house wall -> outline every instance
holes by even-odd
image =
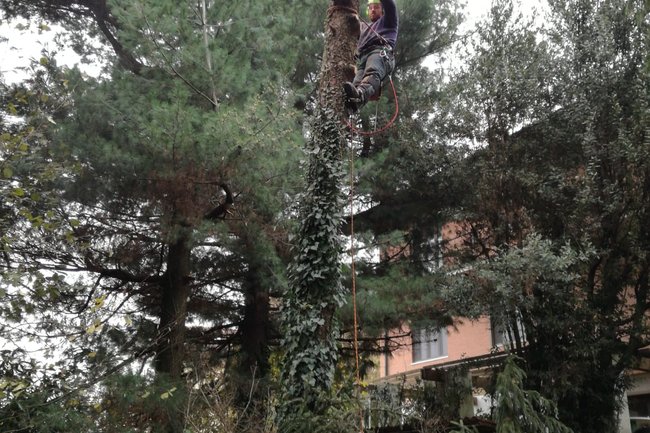
[[[399,338],[401,349],[389,354],[380,357],[380,377],[399,375],[428,366],[440,364],[490,353],[492,346],[492,338],[489,318],[483,317],[476,321],[465,319],[459,320],[455,326],[447,327],[447,356],[430,360],[412,363],[412,344],[410,336]]]
[[[492,335],[489,317],[484,317],[476,321],[461,318],[455,326],[447,327],[447,356],[415,363],[412,360],[412,341],[410,336],[404,336],[396,340],[401,348],[390,354],[379,355],[378,381],[384,380],[389,382],[405,377],[409,381],[420,378],[420,370],[424,367],[439,365],[473,357],[490,354],[493,350],[492,341]],[[650,394],[650,358],[644,366],[644,374],[632,374],[632,386],[623,397],[619,419],[619,428],[618,433],[632,433],[630,416],[627,406],[627,396]],[[442,247],[445,252],[456,250],[464,242],[468,240],[468,230],[463,223],[452,222],[443,225],[440,232],[443,242]],[[474,412],[489,413],[491,403],[488,397],[478,394],[474,394]],[[455,265],[453,255],[443,254],[445,266]],[[404,251],[396,248],[387,251],[394,255],[401,251],[401,254],[408,255],[408,250]],[[635,307],[633,299],[630,295],[630,308]],[[399,334],[408,333],[408,329],[400,329]]]
[[[631,421],[629,411],[627,407],[628,396],[650,395],[650,373],[647,372],[650,366],[650,360],[645,359],[641,366],[643,370],[634,371],[629,373],[630,382],[630,386],[625,393],[622,401],[623,405],[621,409],[619,423],[619,433],[633,433],[631,427]]]

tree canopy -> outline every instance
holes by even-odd
[[[1,112],[0,297],[0,426],[3,431],[46,432],[86,431],[121,432],[277,431],[278,424],[301,431],[358,429],[359,396],[351,385],[353,325],[346,235],[365,252],[354,257],[363,367],[379,352],[397,348],[386,332],[410,327],[439,327],[486,315],[512,332],[520,361],[506,366],[500,387],[521,397],[519,406],[502,405],[498,431],[507,431],[520,408],[538,410],[539,421],[550,415],[557,431],[614,432],[627,370],[641,362],[639,349],[650,344],[647,324],[650,237],[646,222],[650,216],[648,2],[640,0],[549,0],[545,21],[521,15],[511,0],[493,0],[489,15],[474,28],[463,27],[464,9],[457,0],[399,0],[400,29],[394,78],[401,113],[392,129],[363,137],[344,127],[340,83],[352,63],[359,2],[258,2],[84,1],[6,1],[0,3],[4,16],[63,26],[57,41],[87,59],[103,59],[103,72],[96,78],[60,65],[53,52],[44,52],[17,84],[0,83]],[[367,132],[391,118],[395,100],[388,93],[351,120]],[[287,402],[302,402],[297,424],[286,424]],[[455,239],[441,237],[446,224],[455,225]]]

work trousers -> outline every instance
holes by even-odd
[[[388,47],[383,47],[379,46],[361,55],[357,62],[357,72],[354,79],[353,84],[356,87],[363,83],[367,83],[371,85],[373,90],[369,96],[378,92],[383,82],[385,82],[394,69],[395,65],[395,60],[392,50]]]

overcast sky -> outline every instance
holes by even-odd
[[[0,36],[6,37],[9,41],[0,41],[0,70],[4,76],[5,80],[10,82],[18,79],[25,74],[16,68],[27,67],[31,58],[40,59],[42,49],[55,50],[55,44],[50,40],[54,31],[46,31],[39,34],[35,28],[28,30],[21,30],[16,28],[16,23],[7,24],[0,14]],[[467,25],[471,27],[477,21],[487,14],[491,2],[487,0],[466,0],[468,15]],[[71,50],[60,52],[57,58],[58,62],[71,66],[77,63],[78,59]],[[527,14],[534,8],[539,6],[539,0],[521,0],[521,10]],[[80,65],[82,70],[93,73],[93,65]]]

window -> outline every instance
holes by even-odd
[[[642,427],[650,426],[650,394],[640,395],[628,396],[628,407],[632,431],[634,432]]]
[[[426,268],[431,272],[441,268],[444,264],[443,255],[443,229],[441,223],[437,223],[433,228],[433,235],[427,242],[426,249],[427,259],[425,263]]]
[[[491,320],[492,345],[493,347],[502,346],[512,346],[515,338],[515,335],[511,326],[506,326],[503,324],[498,324]],[[523,324],[518,317],[516,321],[517,329],[518,333],[522,341],[526,341],[525,330]]]
[[[434,359],[447,356],[447,334],[446,329],[425,329],[412,330],[412,353],[413,363]]]

